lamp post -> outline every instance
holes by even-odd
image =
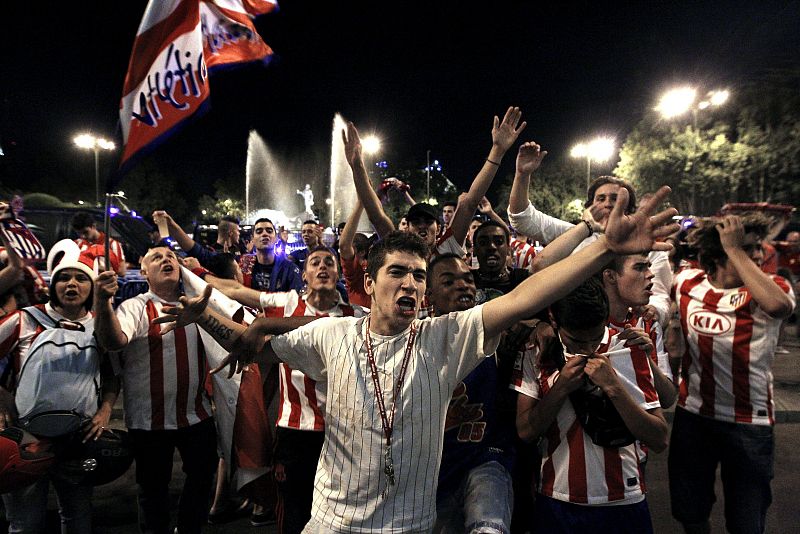
[[[573,146],[570,152],[571,157],[576,158],[585,158],[587,166],[587,176],[586,180],[587,190],[591,182],[591,165],[592,161],[599,162],[607,161],[613,154],[615,150],[615,141],[613,138],[600,136],[586,142],[581,142]]]
[[[101,149],[106,150],[111,150],[115,149],[115,144],[111,141],[87,133],[76,136],[73,140],[78,147],[85,149],[89,149],[94,151],[95,172],[96,200],[96,205],[100,206],[100,189],[99,166],[99,152]]]
[[[698,101],[698,90],[693,87],[686,86],[672,89],[663,93],[655,109],[662,117],[667,120],[682,116],[690,110],[692,114],[693,141],[695,154],[699,146],[698,112],[709,108],[723,105],[728,99],[731,93],[727,90],[716,90],[708,91],[703,99]],[[690,211],[695,212],[696,180],[692,180],[692,197],[690,201]]]

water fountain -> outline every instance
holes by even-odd
[[[246,168],[246,189],[245,193],[246,213],[244,222],[252,224],[259,217],[268,217],[277,225],[296,230],[300,228],[303,221],[312,217],[307,211],[311,205],[317,208],[323,204],[328,204],[328,216],[320,222],[333,228],[348,217],[356,202],[356,194],[351,171],[344,155],[342,132],[346,127],[346,122],[338,112],[333,120],[328,183],[324,185],[325,177],[316,160],[323,158],[319,163],[323,165],[327,155],[318,154],[316,159],[310,152],[294,157],[285,157],[274,152],[254,129],[249,135]],[[358,230],[372,230],[363,216]]]

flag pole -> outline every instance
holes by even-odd
[[[103,229],[104,233],[104,270],[111,270],[110,255],[110,205],[111,193],[106,192],[105,196],[104,221]]]

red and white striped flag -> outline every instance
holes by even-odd
[[[208,80],[209,69],[255,61],[264,61],[274,53],[263,41],[256,31],[252,21],[253,17],[277,10],[277,2],[268,0],[151,0],[146,9],[135,40],[124,85],[120,109],[120,119],[124,147],[118,179],[131,167],[136,157],[154,148],[189,118],[195,116],[207,106],[210,92]]]

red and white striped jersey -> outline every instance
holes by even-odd
[[[128,337],[128,344],[119,355],[124,391],[125,422],[128,428],[147,430],[177,429],[194,425],[212,416],[209,393],[205,389],[208,371],[205,353],[196,324],[187,325],[161,336],[161,324],[152,324],[152,320],[161,315],[162,306],[171,304],[149,291],[123,302],[116,312],[122,331]]]
[[[650,356],[651,359],[668,379],[672,380],[673,378],[669,360],[669,354],[665,351],[663,330],[660,324],[657,320],[646,320],[640,316],[634,315],[630,320],[619,324],[611,319],[609,321],[609,327],[612,331],[612,334],[619,333],[625,330],[625,324],[630,324],[635,327],[643,329],[649,336],[653,343],[655,350]]]
[[[75,239],[75,241],[78,245],[81,251],[88,249],[93,245],[105,246],[105,235],[102,231],[98,231],[98,238],[93,242],[80,238]],[[113,238],[109,237],[109,244],[110,252],[116,255],[120,262],[120,265],[124,265],[125,259],[123,248],[119,241],[118,241]]]
[[[533,260],[535,258],[536,254],[535,248],[525,241],[514,239],[510,240],[510,246],[512,250],[512,267],[529,270],[531,269]]]
[[[36,338],[45,329],[28,314],[21,310],[16,310],[0,319],[0,378],[11,377],[15,386],[20,369],[26,361],[29,350]],[[51,307],[49,303],[43,305],[39,304],[35,306],[57,321],[66,318]],[[87,313],[84,317],[78,320],[88,331],[93,327],[94,313]]]
[[[678,404],[690,412],[722,421],[768,425],[774,424],[772,385],[772,367],[781,321],[766,314],[753,299],[746,287],[720,289],[713,286],[702,269],[688,269],[676,274],[673,289],[673,298],[677,301],[686,348],[683,358]],[[770,277],[789,295],[794,306],[795,296],[789,283],[778,275]]]
[[[571,402],[567,398],[561,406],[555,419],[538,445],[542,456],[538,492],[558,500],[586,505],[619,504],[631,504],[642,500],[646,489],[641,464],[646,456],[638,441],[621,448],[605,448],[594,444],[585,432],[577,418]],[[648,410],[660,407],[646,353],[637,347],[624,347],[625,342],[607,328],[603,342],[596,352],[607,355],[626,390],[641,409]],[[550,366],[540,368],[536,363],[536,353],[527,352],[515,371],[511,387],[520,393],[536,399],[542,399],[555,383],[560,371]]]
[[[324,431],[324,413],[327,387],[324,382],[316,382],[301,372],[293,369],[284,363],[280,363],[280,391],[281,399],[276,426],[301,430]],[[328,316],[335,317],[347,316],[364,317],[369,311],[357,305],[349,305],[340,300],[333,308],[323,311],[317,310],[307,302],[307,295],[300,296],[296,291],[272,293],[261,292],[260,303],[266,315],[276,317]]]

